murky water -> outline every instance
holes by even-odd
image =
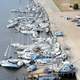
[[[21,35],[20,33],[16,33],[14,30],[10,30],[6,28],[6,26],[8,23],[7,24],[8,18],[9,20],[11,16],[10,13],[10,9],[14,9],[20,7],[26,6],[27,2],[27,0],[0,0],[0,60],[1,60],[5,58],[4,55],[5,52],[7,47],[11,42],[11,41],[16,42],[20,42],[26,44],[24,43],[28,44],[32,42],[30,42],[30,37],[28,36]],[[23,80],[24,78],[24,73],[26,76],[27,72],[26,74],[26,69],[23,68],[19,70],[15,71],[11,71],[4,68],[0,68],[0,80],[16,80],[17,77],[19,80]],[[15,56],[14,55],[13,53],[8,53],[8,54],[7,58],[8,57],[11,55]]]
[[[0,60],[4,59],[5,57],[4,58],[4,54],[6,50],[6,49],[11,42],[11,41],[14,42],[19,42],[25,44],[30,44],[31,43],[30,39],[31,41],[31,36],[26,36],[19,33],[15,32],[15,30],[10,30],[6,28],[6,26],[8,23],[7,24],[8,19],[12,18],[11,17],[10,13],[10,9],[20,8],[19,7],[21,8],[29,4],[29,2],[27,2],[31,0],[1,0],[0,1]],[[13,71],[0,67],[0,80],[24,80],[24,76],[27,76],[28,74],[25,68],[22,68],[16,71]],[[14,56],[15,58],[15,56],[12,52],[11,50],[6,57]]]

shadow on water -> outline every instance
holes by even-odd
[[[74,78],[62,78],[59,80],[77,80],[77,77],[75,75]]]
[[[0,70],[3,69],[6,71],[14,73],[20,70],[20,67],[19,69],[15,68],[14,68],[2,67],[0,65]]]
[[[21,67],[19,68],[15,68],[5,67],[7,68],[3,67],[7,70],[5,71],[15,72],[19,71]]]

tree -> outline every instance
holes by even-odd
[[[79,8],[79,6],[76,2],[73,6],[74,11],[75,10],[78,10]]]

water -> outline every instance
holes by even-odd
[[[4,54],[6,50],[6,49],[11,42],[11,41],[16,42],[18,42],[26,44],[30,44],[31,43],[30,39],[31,41],[31,37],[30,36],[26,36],[16,32],[14,30],[10,30],[6,28],[6,26],[8,23],[7,24],[8,18],[9,20],[11,16],[10,13],[10,9],[20,8],[18,7],[22,8],[24,6],[28,6],[26,5],[30,3],[27,1],[31,1],[29,0],[0,0],[0,60],[4,59],[5,57],[4,58]],[[9,70],[4,68],[0,67],[0,80],[24,80],[24,76],[27,76],[28,74],[25,68],[24,67],[16,71]],[[13,53],[12,52],[11,50],[10,52],[9,52],[7,57],[12,56],[14,56],[15,57]]]
[[[8,18],[9,20],[11,16],[10,15],[10,9],[15,9],[16,8],[25,6],[27,2],[26,0],[0,0],[0,60],[4,59],[5,57],[4,58],[4,54],[6,50],[6,49],[10,43],[12,39],[12,41],[22,42],[26,43],[24,42],[28,43],[30,43],[25,41],[27,40],[28,42],[29,37],[27,36],[28,37],[24,37],[24,35],[19,34],[21,33],[15,33],[15,31],[14,30],[10,30],[6,28],[6,26],[8,23],[7,24]],[[26,74],[26,69],[23,68],[17,71],[11,71],[4,68],[0,68],[0,80],[16,80],[16,78],[19,78],[19,80],[23,80],[24,78],[24,73],[26,76],[27,72]],[[12,53],[8,53],[8,55],[14,55]],[[25,38],[20,38],[23,37]]]

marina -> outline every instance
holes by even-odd
[[[1,77],[1,80],[32,80],[32,78],[36,78],[33,80],[38,80],[36,79],[43,80],[48,80],[46,79],[53,80],[60,80],[60,79],[65,77],[70,78],[68,77],[74,78],[76,74],[76,67],[71,63],[67,53],[68,50],[64,50],[60,43],[57,41],[57,37],[63,37],[64,35],[64,33],[62,32],[55,32],[50,30],[51,23],[50,23],[48,15],[46,11],[41,5],[41,4],[34,0],[28,0],[24,3],[27,3],[22,5],[26,5],[25,7],[21,6],[22,2],[23,1],[19,0],[19,2],[18,2],[20,6],[16,7],[15,8],[10,10],[11,15],[14,15],[8,21],[7,19],[8,23],[7,26],[5,26],[7,33],[9,33],[9,40],[5,40],[10,42],[5,42],[8,43],[3,45],[9,46],[4,49],[3,47],[5,46],[2,46],[2,52],[1,55],[3,55],[0,62],[1,68],[0,66],[2,72],[0,72],[0,77],[1,75],[5,75],[5,76],[6,77]],[[13,70],[13,69],[17,69],[18,70]],[[40,70],[41,72],[37,71]],[[9,74],[7,75],[4,74]],[[19,9],[16,9],[17,8]]]

